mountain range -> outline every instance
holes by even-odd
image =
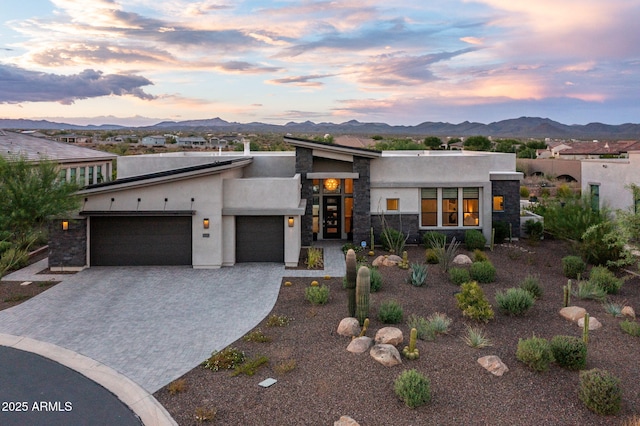
[[[640,139],[640,124],[627,123],[618,125],[611,125],[600,123],[590,123],[586,125],[567,125],[546,118],[524,117],[499,121],[488,124],[467,121],[457,124],[442,122],[426,122],[413,126],[402,126],[373,122],[361,122],[353,120],[337,124],[327,122],[315,123],[310,121],[300,122],[290,122],[284,125],[278,125],[255,122],[245,123],[229,122],[217,117],[212,119],[180,121],[163,121],[151,126],[133,127],[106,124],[102,125],[78,125],[40,120],[16,119],[0,119],[0,128],[28,130],[64,130],[68,131],[89,130],[103,130],[122,131],[130,129],[153,132],[155,131],[165,133],[169,131],[265,133],[329,134],[336,135],[345,134],[369,136],[378,135],[399,135],[453,137],[460,137],[480,135],[504,138],[515,137],[592,140],[597,139]]]

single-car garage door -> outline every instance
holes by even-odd
[[[130,216],[108,217],[95,216],[90,218],[90,256],[91,266],[114,266],[153,265],[192,265],[192,216]]]
[[[284,220],[282,216],[236,216],[236,262],[284,262]]]

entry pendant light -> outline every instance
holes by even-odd
[[[328,191],[334,191],[338,188],[339,182],[337,179],[332,178],[324,180],[324,188]]]

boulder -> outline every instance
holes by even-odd
[[[387,258],[388,261],[399,263],[402,262],[402,258],[400,256],[396,255],[389,255]]]
[[[358,423],[352,418],[348,416],[341,416],[339,420],[335,422],[334,421],[334,426],[359,426],[359,423]]]
[[[338,326],[337,333],[342,336],[351,337],[360,335],[360,327],[359,323],[357,319],[352,317],[349,317],[342,319]]]
[[[576,306],[571,306],[560,309],[560,315],[566,319],[573,322],[577,322],[579,319],[583,318],[586,313],[586,309]]]
[[[589,330],[596,330],[602,328],[602,325],[598,319],[594,317],[590,317],[589,320]],[[579,327],[584,327],[584,317],[578,319],[577,323]]]
[[[393,266],[397,266],[399,262],[392,260],[386,257],[382,263],[383,266],[391,267]]]
[[[509,371],[508,367],[504,364],[498,356],[492,355],[488,355],[490,356],[485,356],[478,359],[477,362],[484,368],[491,373],[496,376],[502,376],[505,372]]]
[[[395,346],[388,344],[376,344],[371,348],[370,353],[371,357],[378,362],[385,366],[390,367],[397,365],[402,364],[399,351],[397,350]]]
[[[469,256],[463,254],[459,254],[453,259],[452,263],[455,265],[468,265],[472,264],[472,261]]]
[[[376,332],[375,339],[376,344],[389,344],[395,346],[397,346],[403,343],[403,334],[401,330],[395,327],[383,327]]]
[[[353,339],[347,347],[347,351],[357,354],[363,353],[370,349],[373,344],[373,339],[367,336],[358,337]]]
[[[621,311],[622,315],[625,316],[633,318],[635,318],[635,313],[633,307],[629,306],[624,306],[622,310]]]
[[[385,261],[385,257],[383,256],[378,256],[377,258],[373,260],[372,265],[372,266],[377,267],[382,266],[384,261]]]

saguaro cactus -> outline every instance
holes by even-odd
[[[350,317],[355,317],[356,307],[356,288],[357,268],[356,255],[354,249],[349,249],[346,254],[346,286],[348,298],[348,312]]]
[[[358,271],[356,282],[356,317],[362,326],[369,313],[370,279],[370,273],[369,268],[365,266],[361,266]]]
[[[564,307],[568,307],[570,305],[571,301],[571,288],[572,284],[571,280],[568,280],[567,286],[563,286],[564,298]]]

